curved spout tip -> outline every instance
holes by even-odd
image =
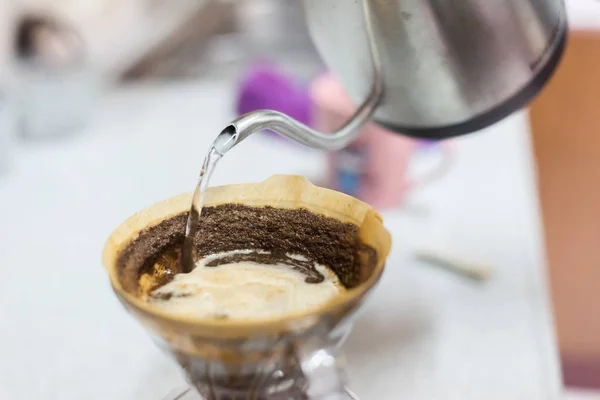
[[[234,124],[230,124],[222,130],[213,143],[213,148],[218,154],[222,156],[228,151],[232,148],[238,143],[239,135],[236,127]]]

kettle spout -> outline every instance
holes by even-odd
[[[371,89],[367,97],[345,124],[334,133],[322,133],[311,128],[286,114],[272,110],[258,110],[249,112],[240,116],[231,122],[222,132],[217,141],[221,140],[226,147],[225,151],[234,146],[252,134],[259,131],[268,130],[279,134],[306,146],[317,149],[331,151],[342,149],[355,139],[363,124],[370,120],[380,103],[384,94],[380,60],[372,28],[369,7],[366,2],[363,6],[367,21],[366,25],[373,68],[372,84]]]
[[[279,134],[306,146],[317,149],[330,151],[342,149],[351,142],[357,135],[362,125],[370,120],[381,100],[382,96],[381,85],[374,85],[372,92],[355,113],[340,129],[332,133],[323,133],[313,129],[293,118],[281,112],[270,110],[258,110],[247,113],[235,119],[222,131],[221,135],[235,135],[235,145],[255,132],[269,130]]]

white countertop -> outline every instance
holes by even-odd
[[[0,399],[121,400],[139,399],[158,400],[183,382],[179,369],[155,347],[141,327],[125,312],[112,293],[99,256],[107,236],[122,220],[141,208],[166,197],[192,189],[206,147],[231,117],[231,88],[217,83],[193,86],[129,89],[111,95],[101,113],[84,134],[51,142],[22,145],[10,172],[0,179]],[[411,208],[383,213],[395,241],[385,275],[346,345],[352,388],[365,400],[407,399],[482,400],[551,400],[560,398],[560,382],[540,239],[532,162],[525,116],[517,115],[483,133],[458,140],[458,164],[445,179],[410,198]],[[215,176],[214,184],[257,181],[276,173],[294,173],[316,178],[323,167],[322,154],[256,136],[228,154]],[[412,260],[411,247],[421,242],[493,265],[498,272],[487,284],[477,284]],[[269,157],[257,157],[257,151],[274,150]],[[415,212],[416,206],[430,210],[426,216]]]

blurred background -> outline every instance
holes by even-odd
[[[301,1],[293,0],[0,0],[0,206],[3,210],[2,237],[10,263],[29,251],[27,242],[33,240],[45,241],[21,225],[57,226],[76,231],[87,217],[98,234],[96,245],[122,219],[143,206],[176,193],[191,190],[208,143],[235,115],[259,108],[278,109],[320,129],[334,129],[346,116],[337,106],[344,101],[313,47],[305,25]],[[530,139],[536,186],[531,188],[540,204],[546,258],[564,381],[571,389],[600,390],[600,245],[600,113],[600,11],[596,1],[566,0],[574,22],[567,54],[556,76],[524,117],[523,133]],[[249,155],[239,155],[239,162],[224,163],[214,182],[225,183],[233,175],[240,181],[254,181],[275,173],[299,173],[314,181],[359,197],[386,211],[402,207],[418,212],[419,206],[404,200],[409,190],[404,170],[439,177],[452,170],[453,157],[461,157],[461,142],[427,143],[388,134],[371,125],[364,136],[347,150],[326,155],[302,148],[266,133],[256,140]],[[397,169],[394,177],[380,171],[367,182],[362,174],[367,168],[360,152],[367,138],[383,144],[380,157]],[[269,149],[269,164],[263,167],[257,159],[261,148]],[[75,222],[64,217],[66,203],[78,216]],[[40,236],[53,236],[53,230],[41,228]],[[72,246],[87,239],[74,236]],[[24,219],[23,214],[33,212],[35,219]],[[48,276],[50,286],[62,283]],[[161,168],[147,168],[147,162],[156,163]],[[59,251],[46,247],[46,255]]]
[[[132,79],[167,79],[229,77],[238,75],[252,62],[262,57],[280,62],[305,76],[315,72],[319,62],[306,31],[301,2],[264,0],[244,1],[179,0],[171,2],[156,0],[111,1],[101,2],[35,0],[9,1],[3,0],[3,23],[2,54],[5,67],[10,56],[11,42],[23,19],[32,16],[58,22],[75,31],[85,43],[86,58],[98,73],[111,80]]]

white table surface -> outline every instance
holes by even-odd
[[[9,173],[0,177],[0,399],[121,400],[158,399],[184,382],[177,367],[155,347],[138,323],[129,317],[112,295],[100,256],[106,237],[122,220],[146,205],[192,188],[203,156],[214,136],[231,119],[231,89],[223,83],[122,90],[110,96],[94,122],[80,135],[51,142],[22,145]],[[395,242],[383,278],[345,347],[349,359],[352,388],[365,400],[405,399],[482,400],[550,400],[560,398],[561,386],[540,241],[539,223],[526,118],[521,113],[480,134],[457,140],[458,160],[452,172],[441,181],[410,196],[411,207],[383,214]],[[214,184],[257,181],[276,173],[295,173],[317,178],[324,165],[321,153],[289,146],[256,136],[228,154],[215,176]],[[414,261],[410,249],[422,243],[492,265],[498,273],[487,284],[477,284]],[[273,150],[267,158],[256,153]]]

